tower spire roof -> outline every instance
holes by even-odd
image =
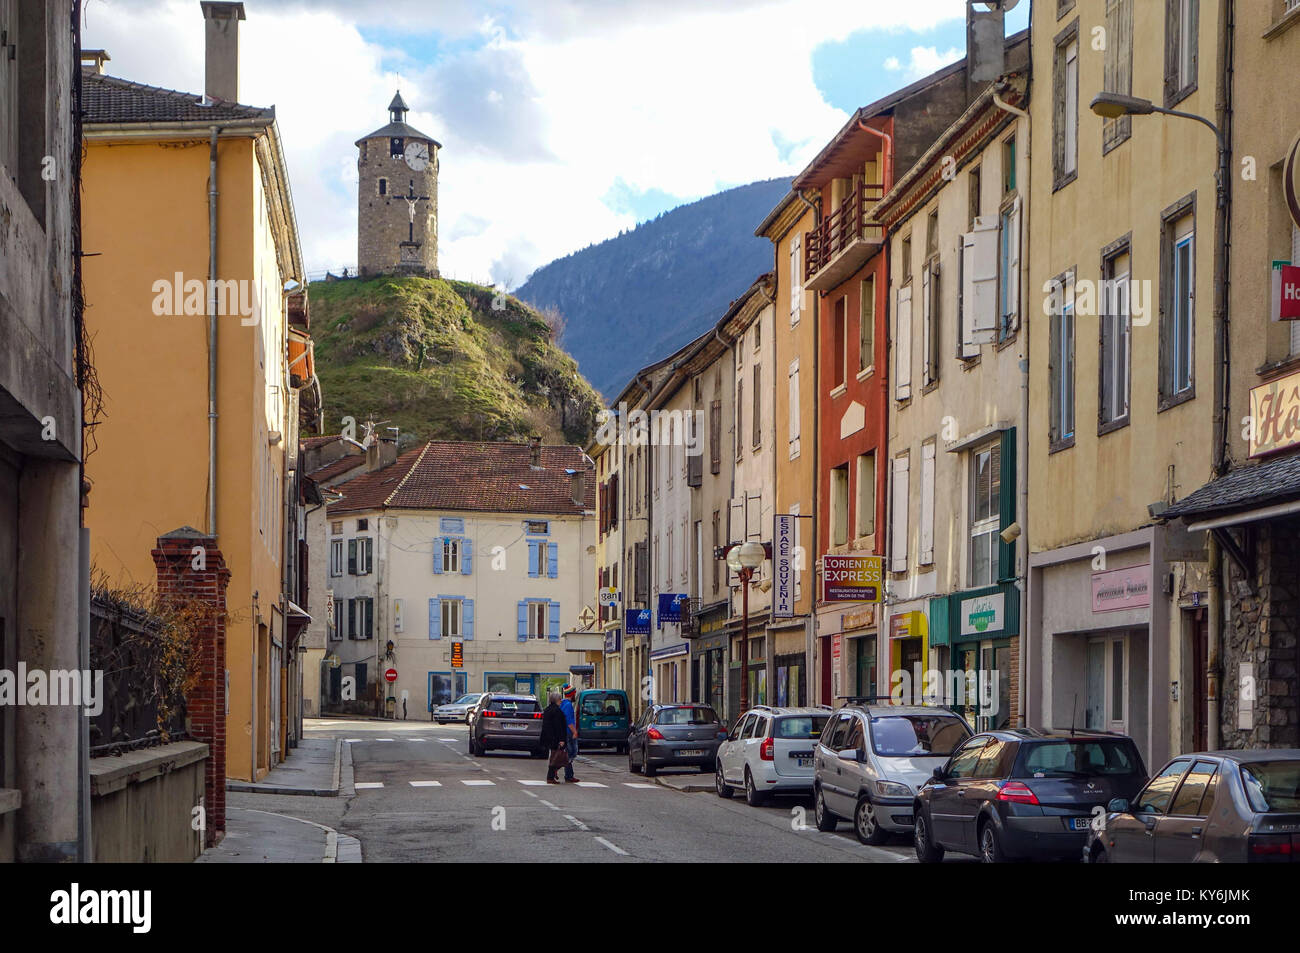
[[[405,113],[409,111],[409,108],[405,102],[399,90],[397,90],[393,99],[388,108],[390,112],[398,112]]]

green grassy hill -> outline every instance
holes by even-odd
[[[338,432],[343,416],[355,417],[358,427],[368,418],[401,428],[402,444],[430,439],[509,440],[540,433],[546,442],[585,445],[594,433],[600,400],[571,357],[558,346],[554,327],[540,314],[514,298],[471,283],[407,276],[313,282],[309,291],[317,373],[324,395],[326,432]]]

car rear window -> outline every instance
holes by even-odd
[[[1249,763],[1241,765],[1241,773],[1245,789],[1253,809],[1260,812],[1275,813],[1300,811],[1300,760],[1287,760]]]
[[[1082,777],[1131,775],[1141,773],[1139,757],[1132,742],[1125,739],[1086,741],[1064,739],[1058,740],[1022,742],[1019,769],[1014,773],[1022,777]]]
[[[774,737],[782,739],[815,740],[819,738],[829,718],[825,715],[803,715],[799,716],[785,716],[777,719],[775,724]]]
[[[871,721],[872,744],[876,754],[885,757],[948,756],[971,735],[970,730],[963,720],[952,715],[891,714],[872,716]]]
[[[493,698],[488,704],[488,709],[495,712],[512,713],[531,713],[541,711],[538,702],[533,699],[501,699]]]
[[[599,716],[603,715],[616,716],[622,716],[626,714],[626,702],[622,695],[608,694],[610,695],[584,695],[581,704],[581,714]]]
[[[705,706],[670,708],[661,710],[656,719],[656,723],[662,725],[700,725],[716,723],[718,720],[713,708]]]

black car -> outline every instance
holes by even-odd
[[[1097,731],[1024,728],[983,732],[968,739],[918,792],[914,802],[916,855],[921,862],[939,862],[947,851],[972,854],[989,863],[1021,859],[1079,859],[1095,813],[1100,814],[1114,797],[1132,798],[1147,781],[1144,764],[1131,737]]]
[[[1132,801],[1119,796],[1110,802],[1108,814],[1097,820],[1085,851],[1085,860],[1096,862],[1247,862],[1300,863],[1300,749],[1267,749],[1207,752],[1178,756],[1161,769]]]
[[[702,774],[714,771],[719,744],[727,738],[727,730],[711,706],[693,703],[651,704],[631,727],[627,742],[629,772],[637,773],[643,770],[648,777],[663,767],[696,767]]]

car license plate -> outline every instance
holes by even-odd
[[[608,721],[599,721],[595,723],[595,727],[600,728],[604,728],[613,727],[615,723]]]
[[[812,762],[812,758],[797,758],[796,763],[798,767],[806,767],[811,766]]]
[[[1091,817],[1074,817],[1069,819],[1069,829],[1077,831],[1089,830]]]
[[[505,730],[522,731],[527,729],[527,725],[521,724],[504,723],[500,726]]]
[[[702,756],[704,753],[702,749],[678,749],[677,755],[685,757]]]

